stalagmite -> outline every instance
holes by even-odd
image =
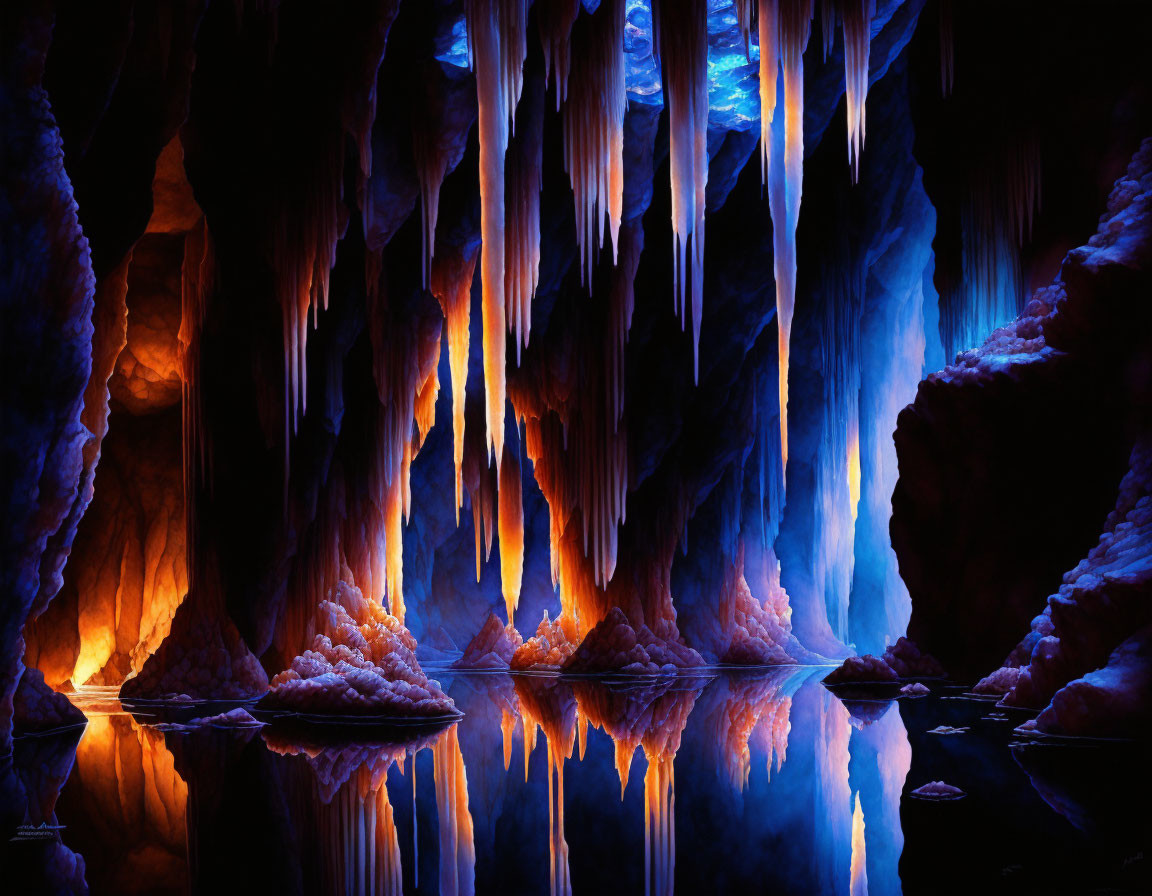
[[[470,63],[476,74],[478,98],[482,248],[481,254],[482,302],[486,415],[486,441],[489,455],[499,463],[503,449],[506,390],[505,381],[505,308],[504,285],[505,263],[505,197],[504,168],[510,128],[520,96],[526,47],[527,0],[467,0],[465,5]]]
[[[564,158],[575,198],[581,281],[590,287],[595,250],[603,248],[606,223],[612,243],[614,261],[618,260],[620,227],[623,201],[623,124],[627,103],[624,48],[625,0],[603,0],[596,15],[582,17],[573,31],[572,67],[568,99],[564,106]]]
[[[505,602],[508,624],[512,624],[514,611],[518,605],[524,564],[524,523],[520,458],[518,451],[505,442],[503,459],[499,469],[498,506],[498,528],[502,590]]]
[[[559,110],[567,95],[571,57],[569,37],[581,7],[580,0],[550,0],[536,5],[536,13],[544,55],[546,78],[553,81],[556,99],[556,109]]]
[[[464,451],[466,387],[468,367],[471,288],[479,246],[466,249],[456,249],[442,257],[437,257],[431,271],[431,290],[440,303],[446,321],[452,392],[453,428],[453,454],[455,470],[455,504],[457,525],[463,500],[463,485],[462,470]]]
[[[699,334],[702,311],[706,189],[708,173],[707,138],[708,112],[708,40],[706,0],[664,0],[654,7],[659,54],[663,62],[669,109],[670,173],[671,177],[675,307],[684,326],[687,302],[690,297],[693,339],[694,381],[699,379]]]
[[[538,75],[528,78],[519,110],[519,129],[509,147],[507,158],[505,269],[505,312],[508,331],[514,335],[517,365],[523,349],[527,347],[531,321],[531,304],[539,279],[540,251],[540,208],[544,104],[544,80]]]
[[[865,137],[865,103],[868,87],[871,22],[875,12],[875,0],[848,0],[843,7],[843,24],[848,126],[848,152],[853,181],[857,182],[859,171],[859,157]]]

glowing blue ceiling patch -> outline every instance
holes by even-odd
[[[746,52],[732,0],[708,0],[708,32],[709,126],[721,130],[749,130],[759,123],[758,69],[760,48],[753,43],[749,57]],[[656,105],[663,105],[661,75],[652,53],[652,16],[650,0],[627,0],[624,45],[626,57],[626,81],[629,99],[634,102]],[[468,67],[466,24],[462,18],[453,25],[450,45],[435,57],[441,62],[462,68]]]

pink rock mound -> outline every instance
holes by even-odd
[[[1014,688],[1020,675],[1020,669],[1013,667],[1002,667],[979,681],[973,689],[973,693],[984,695],[1004,695]]]
[[[516,649],[510,662],[510,669],[515,670],[558,670],[573,653],[577,647],[575,625],[563,614],[554,620],[550,619],[546,609],[544,616],[534,636]]]
[[[922,799],[942,801],[959,799],[966,795],[961,789],[941,781],[932,781],[912,791],[912,795]]]
[[[260,727],[266,724],[253,717],[247,710],[238,707],[227,712],[213,716],[200,718],[193,720],[192,724],[202,726],[248,728]]]
[[[893,682],[897,681],[899,677],[894,669],[883,660],[867,653],[866,655],[847,658],[841,666],[834,670],[822,680],[826,684],[832,685],[848,683],[870,683]]]
[[[901,637],[893,644],[888,646],[883,655],[882,660],[892,668],[899,678],[913,678],[917,677],[940,678],[945,677],[945,671],[939,662],[929,654],[922,652],[914,642],[905,637]]]
[[[700,654],[685,645],[670,623],[657,634],[644,625],[635,630],[622,610],[614,608],[586,636],[572,656],[563,665],[563,671],[578,674],[613,672],[628,674],[653,674],[674,672],[679,669],[702,666],[704,662]]]
[[[454,664],[455,668],[470,669],[508,669],[514,654],[523,642],[521,635],[511,623],[504,625],[495,613],[491,613],[482,628],[467,646],[463,654]]]
[[[24,670],[14,696],[13,729],[19,733],[43,732],[83,724],[87,721],[85,715],[63,695],[52,690],[45,684],[42,673],[37,668],[29,667]]]
[[[183,694],[195,699],[245,699],[262,695],[268,688],[267,675],[229,618],[198,609],[191,595],[177,610],[168,636],[135,677],[127,680],[121,688],[121,697],[129,699],[160,699],[169,694]]]
[[[358,588],[341,582],[318,608],[314,624],[316,629],[311,648],[293,660],[290,668],[274,677],[271,691],[260,701],[263,708],[290,710],[303,713],[329,715],[360,715],[406,717],[440,717],[455,713],[453,701],[422,670],[415,656],[416,641],[407,629],[377,603],[364,598]]]
[[[791,613],[786,592],[777,586],[764,603],[754,597],[746,580],[742,574],[736,580],[732,595],[734,602],[732,634],[730,645],[720,658],[721,664],[740,665],[782,665],[812,662],[821,659],[801,646],[791,631]]]
[[[929,695],[930,691],[925,685],[919,682],[904,685],[900,690],[900,695],[911,697],[921,697]]]

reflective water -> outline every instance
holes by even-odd
[[[1123,745],[1087,747],[1011,746],[1018,721],[954,688],[935,687],[932,697],[894,701],[842,700],[819,683],[827,670],[791,668],[636,683],[497,674],[440,674],[465,718],[445,728],[344,731],[274,724],[258,729],[172,729],[155,716],[129,715],[104,693],[87,694],[88,727],[69,735],[21,739],[5,773],[5,799],[13,806],[14,782],[27,795],[25,825],[0,853],[11,892],[74,891],[86,884],[92,893],[236,892],[264,893],[873,893],[1140,891],[1148,873],[1146,821],[1125,820],[1116,807],[1141,805],[1149,794],[1140,751]],[[933,779],[960,786],[967,796],[947,803],[919,800],[910,791]],[[62,829],[39,840],[27,833],[43,821]],[[968,730],[954,736],[931,733],[939,724]]]

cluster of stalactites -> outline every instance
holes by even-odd
[[[508,332],[513,334],[516,347],[516,360],[519,365],[522,349],[527,347],[530,334],[532,300],[538,284],[540,259],[540,212],[544,103],[544,80],[537,76],[528,79],[518,113],[519,129],[510,145],[507,157],[505,269],[505,314]]]
[[[499,463],[503,450],[506,394],[505,371],[505,154],[508,148],[510,131],[523,84],[523,66],[526,54],[527,0],[467,0],[465,7],[469,59],[477,81],[482,248],[481,259],[486,441],[489,456]]]
[[[369,478],[374,505],[382,512],[384,549],[384,592],[391,613],[403,624],[405,609],[403,594],[403,523],[411,516],[410,468],[412,462],[433,422],[439,386],[437,370],[441,337],[440,325],[426,328],[418,317],[409,328],[397,326],[388,305],[387,290],[381,286],[378,270],[369,288],[369,322],[373,351],[373,373],[381,405],[377,438],[378,463],[373,465]]]
[[[707,137],[708,113],[708,41],[706,0],[665,0],[654,7],[656,48],[663,63],[669,110],[671,205],[673,240],[675,309],[683,327],[690,302],[692,323],[694,379],[699,380],[699,333],[702,314],[706,192],[708,172]]]
[[[848,126],[848,152],[853,181],[858,181],[859,159],[865,137],[865,102],[868,88],[871,24],[875,11],[875,0],[847,0],[843,9],[843,26]],[[825,23],[825,40],[830,29]]]
[[[285,433],[284,440],[286,476],[290,437],[296,433],[306,409],[307,389],[306,345],[309,328],[317,326],[320,309],[327,309],[330,273],[335,264],[337,244],[346,231],[348,212],[343,200],[342,168],[343,142],[338,140],[329,153],[327,180],[304,196],[301,201],[281,211],[273,236],[273,267],[278,277],[277,291],[281,303],[284,370]]]
[[[479,246],[456,248],[437,257],[432,267],[430,288],[440,304],[446,322],[452,395],[453,433],[453,454],[455,473],[455,499],[456,521],[459,525],[459,512],[463,502],[463,483],[462,470],[464,454],[466,387],[468,370],[471,290]]]
[[[580,0],[551,0],[537,5],[536,11],[545,65],[546,78],[554,83],[557,112],[567,97],[569,75],[571,64],[571,55],[569,39],[574,24],[580,11]]]
[[[576,27],[573,39],[570,90],[564,108],[564,159],[575,199],[581,281],[591,286],[595,249],[603,249],[605,230],[609,232],[613,247],[614,261],[618,259],[619,237],[623,200],[623,125],[627,103],[624,48],[625,0],[603,0],[597,13],[583,18]]]

